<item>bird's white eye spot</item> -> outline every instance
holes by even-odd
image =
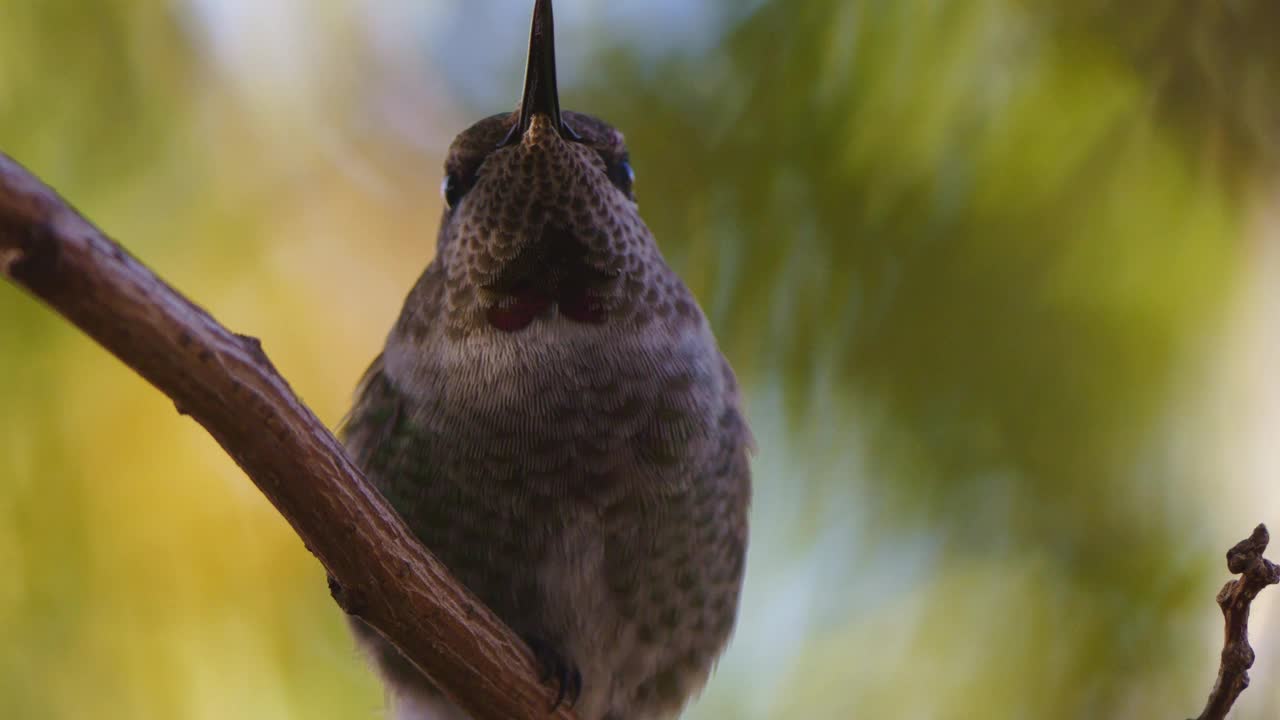
[[[454,174],[449,173],[442,179],[440,193],[446,205],[449,209],[454,208],[462,198],[464,194],[464,190],[461,184],[457,179]]]
[[[453,208],[453,203],[448,195],[452,195],[451,189],[454,183],[453,176],[445,176],[440,179],[440,200],[444,200],[444,204],[445,208]]]

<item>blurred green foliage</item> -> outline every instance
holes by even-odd
[[[1237,298],[1248,282],[1256,204],[1275,193],[1280,77],[1276,6],[1265,2],[1050,3],[1033,0],[774,1],[728,24],[710,51],[650,59],[596,37],[598,62],[564,103],[608,117],[628,133],[646,221],[701,300],[747,388],[760,447],[751,565],[739,637],[694,714],[707,718],[971,718],[1184,717],[1196,711],[1211,682],[1221,552],[1270,511],[1263,497],[1255,518],[1222,515],[1232,478],[1212,475],[1221,431],[1196,420]],[[231,326],[258,336],[299,392],[332,423],[431,249],[439,156],[364,126],[357,111],[387,101],[373,38],[351,30],[361,3],[326,4],[328,55],[300,83],[323,87],[326,70],[342,68],[325,93],[245,92],[246,64],[220,64],[193,14],[168,1],[0,0],[0,146],[62,190],[83,211]],[[6,286],[0,292],[0,504],[0,632],[0,718],[376,717],[377,688],[351,647],[315,562],[215,445],[152,390],[50,313]],[[1280,704],[1280,677],[1264,654],[1238,718],[1265,717]],[[440,92],[423,124],[446,134],[495,108],[457,108]],[[449,67],[410,68],[428,89]]]

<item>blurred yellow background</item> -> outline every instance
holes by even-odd
[[[743,380],[759,445],[751,554],[739,632],[691,718],[1184,718],[1198,713],[1215,673],[1221,622],[1212,598],[1226,577],[1222,553],[1261,520],[1280,528],[1277,432],[1280,428],[1280,44],[1280,6],[1263,0],[889,1],[561,0],[556,4],[564,105],[607,117],[629,135],[642,210],[668,257],[695,290]],[[91,219],[232,329],[256,336],[299,394],[333,426],[434,246],[443,148],[471,120],[515,106],[530,3],[517,0],[0,0],[0,147],[55,186]],[[0,718],[379,718],[382,694],[351,644],[317,562],[215,443],[160,395],[67,324],[7,284],[0,288]],[[1247,720],[1280,714],[1280,630],[1267,592],[1254,612],[1255,678],[1233,717]]]

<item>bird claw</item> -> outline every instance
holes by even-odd
[[[537,637],[525,637],[526,642],[535,656],[539,670],[539,681],[545,684],[554,680],[557,688],[556,697],[550,709],[553,713],[563,703],[572,708],[579,699],[582,688],[582,676],[576,665],[568,661],[546,641]]]

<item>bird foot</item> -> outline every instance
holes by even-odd
[[[569,661],[546,641],[536,636],[525,636],[525,640],[532,651],[538,664],[540,682],[546,683],[555,681],[557,690],[556,697],[550,709],[554,711],[563,703],[567,703],[567,707],[573,707],[579,698],[582,690],[582,676],[575,664]]]

